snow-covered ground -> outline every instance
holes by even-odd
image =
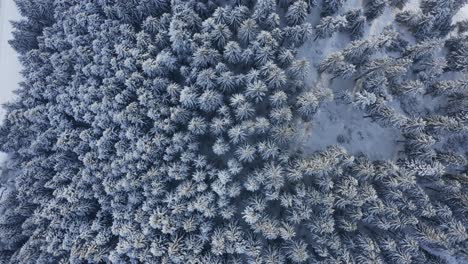
[[[13,91],[18,88],[18,83],[20,80],[20,64],[16,55],[16,52],[12,49],[8,43],[8,40],[12,38],[12,27],[9,21],[14,20],[19,20],[20,16],[15,4],[13,0],[0,0],[0,78],[1,82],[0,89],[0,104],[3,104],[13,99],[14,96]],[[0,122],[3,120],[5,113],[4,109],[0,108]],[[5,159],[5,154],[0,152],[0,162]]]
[[[398,152],[402,150],[398,140],[401,140],[401,135],[397,129],[383,127],[369,119],[363,118],[366,114],[359,110],[353,109],[351,105],[348,105],[338,99],[333,101],[324,103],[316,114],[311,122],[302,123],[298,125],[298,130],[302,132],[298,138],[302,150],[305,155],[310,154],[315,151],[322,150],[331,145],[338,144],[343,147],[351,154],[365,153],[370,159],[377,160],[395,160],[398,156]]]
[[[324,149],[329,145],[338,144],[342,146],[352,154],[364,153],[371,159],[395,160],[402,146],[398,142],[401,138],[400,132],[396,129],[383,127],[368,119],[364,118],[365,113],[352,107],[341,100],[336,100],[322,104],[318,111],[310,122],[297,121],[296,126],[295,148],[300,149],[306,156]],[[298,50],[298,57],[306,59],[311,63],[312,68],[306,81],[313,90],[321,78],[317,73],[317,67],[320,62],[334,52],[341,50],[350,42],[349,38],[339,33],[330,38],[307,42]],[[369,24],[365,31],[365,36],[372,36],[379,35],[386,26],[395,24],[395,11],[388,6],[383,14]],[[334,83],[332,89],[336,97],[353,87],[352,83],[343,82],[338,84]],[[348,0],[340,12],[342,13],[362,6],[362,0]],[[454,23],[468,18],[468,4],[454,16]],[[410,0],[402,10],[414,10],[419,9],[420,0]],[[309,23],[316,24],[318,13],[313,13],[309,18]]]
[[[365,118],[366,114],[362,111],[357,110],[342,100],[335,97],[334,101],[322,104],[310,122],[297,121],[296,126],[295,148],[299,149],[306,157],[316,151],[324,150],[327,146],[338,144],[343,147],[351,154],[363,153],[371,159],[378,160],[382,159],[389,160],[395,160],[402,147],[397,143],[401,136],[398,130],[390,128],[385,128],[370,120]],[[298,50],[298,57],[306,59],[311,63],[312,68],[306,80],[313,90],[319,82],[324,81],[317,73],[317,67],[320,62],[331,54],[344,48],[349,44],[350,40],[345,34],[337,33],[333,37],[321,40],[309,41]],[[365,36],[371,36],[379,35],[385,27],[393,23],[395,15],[390,8],[386,8],[385,12],[371,23],[366,29]],[[353,87],[351,82],[341,82],[337,80],[331,85],[334,95],[338,97]],[[342,13],[362,6],[362,0],[348,0],[340,12]],[[317,24],[316,18],[309,17],[309,23]],[[409,3],[417,1],[413,0]]]
[[[468,4],[461,8],[453,18],[453,23],[460,22],[460,21],[468,19]]]

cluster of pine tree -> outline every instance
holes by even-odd
[[[8,153],[15,185],[2,195],[0,206],[0,263],[266,263],[443,263],[443,254],[468,257],[468,169],[466,148],[468,135],[468,39],[463,22],[456,25],[460,34],[447,36],[455,28],[450,19],[462,5],[460,0],[422,0],[421,13],[405,11],[397,14],[398,27],[407,28],[407,35],[389,27],[380,35],[364,38],[367,24],[379,17],[386,8],[397,9],[405,6],[406,0],[367,0],[363,9],[341,10],[347,0],[139,0],[15,0],[25,20],[15,22],[13,46],[20,55],[24,78],[16,101],[7,105],[8,114],[0,129],[0,150]],[[289,146],[296,136],[295,123],[298,119],[310,121],[323,101],[330,97],[330,90],[307,86],[306,78],[313,67],[309,61],[297,57],[297,50],[307,41],[333,37],[342,33],[352,40],[349,46],[320,62],[321,78],[349,79],[355,87],[346,87],[349,104],[362,109],[377,123],[403,131],[405,149],[399,161],[372,161],[364,155],[350,155],[340,146],[332,146],[309,157],[294,152]],[[439,108],[420,110],[425,97],[440,101]],[[313,26],[307,18],[320,13],[321,20]],[[400,107],[392,104],[394,97],[402,101]],[[415,43],[406,40],[411,33]]]

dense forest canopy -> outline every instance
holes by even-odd
[[[453,22],[452,18],[468,0],[229,0],[15,0],[24,20],[14,21],[12,45],[19,54],[23,67],[18,99],[6,105],[8,114],[0,128],[0,150],[10,155],[3,177],[12,177],[13,185],[0,195],[0,263],[298,263],[464,263],[468,258],[468,21]],[[379,160],[362,153],[351,153],[339,143],[347,139],[339,136],[336,144],[312,153],[302,152],[296,141],[300,134],[299,124],[310,123],[313,127],[317,112],[324,111],[329,103],[340,104],[382,127],[398,131],[400,151],[396,159]],[[342,46],[316,60],[301,56],[305,44],[319,45],[326,51],[329,39],[340,39]],[[391,22],[376,33],[368,29],[386,18]]]

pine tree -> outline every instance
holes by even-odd
[[[377,99],[376,95],[373,93],[368,92],[364,90],[364,91],[355,93],[354,96],[355,97],[351,99],[351,102],[354,106],[364,110],[365,109],[370,106],[376,103]]]
[[[308,4],[302,0],[298,0],[300,1],[295,1],[293,4],[288,7],[288,10],[286,14],[286,19],[289,25],[292,26],[298,25],[303,23],[307,17],[308,13],[307,14]]]
[[[416,95],[417,94],[423,94],[425,91],[425,87],[423,83],[419,81],[409,81],[405,83],[404,83],[399,87],[397,89],[397,93],[406,94]]]
[[[286,27],[284,30],[284,40],[288,45],[288,47],[295,47],[299,46],[303,44],[312,37],[313,33],[313,28],[311,24],[309,23],[306,23],[292,27]]]
[[[278,25],[279,21],[279,18],[275,11],[276,11],[276,1],[272,0],[260,0],[256,3],[254,11],[255,9],[255,11],[252,16],[255,20],[263,29],[267,29],[270,30],[274,28]]]
[[[219,24],[214,27],[214,28],[210,33],[210,37],[214,43],[218,48],[219,49],[223,49],[228,41],[229,41],[232,35],[232,33],[227,26]]]
[[[292,241],[290,245],[288,246],[288,250],[287,257],[292,261],[295,263],[303,263],[307,261],[310,257],[305,243],[301,241]]]
[[[247,97],[252,99],[257,103],[262,102],[268,91],[268,89],[267,87],[263,82],[259,81],[254,81],[256,82],[247,85],[246,91],[246,95]]]
[[[236,63],[240,62],[242,55],[242,50],[239,45],[239,44],[233,41],[231,41],[226,44],[223,55],[224,55],[224,57],[227,61],[228,62],[232,64],[236,64]]]
[[[394,6],[400,9],[402,9],[408,2],[408,0],[392,0],[388,3],[392,6]]]
[[[352,10],[348,12],[347,12],[345,16],[347,21],[347,24],[346,29],[349,33],[352,40],[355,40],[361,38],[364,34],[364,29],[366,22],[366,17],[362,15],[362,14],[361,10]]]
[[[294,61],[293,61],[288,69],[288,74],[294,78],[301,79],[307,78],[306,77],[309,72],[310,64],[307,60],[296,60]]]
[[[323,17],[329,16],[334,14],[342,7],[345,2],[345,0],[324,0],[323,3],[321,15]]]
[[[198,98],[197,102],[200,109],[204,111],[211,112],[215,111],[219,107],[222,105],[223,99],[222,94],[212,90],[207,90],[201,94]]]
[[[356,70],[354,65],[352,64],[346,63],[344,60],[344,56],[340,53],[336,53],[332,54],[321,63],[318,68],[320,72],[325,72],[333,75],[333,78],[339,77],[344,78],[348,78],[352,76],[355,72]]]
[[[246,20],[247,19],[249,14],[249,10],[246,6],[242,5],[241,5],[234,7],[230,15],[229,24],[234,30],[235,31],[241,26],[242,22]]]
[[[0,150],[8,154],[8,183],[0,185],[0,262],[11,263],[306,263],[442,263],[444,258],[462,258],[466,247],[466,142],[468,102],[466,98],[467,38],[457,33],[451,19],[466,1],[421,0],[421,11],[403,11],[395,18],[408,29],[384,27],[381,34],[374,35],[375,25],[370,25],[369,36],[341,48],[346,35],[339,35],[340,41],[331,41],[332,47],[314,47],[318,52],[313,65],[300,57],[311,52],[304,43],[321,30],[304,21],[317,1],[262,1],[240,0],[223,3],[209,0],[85,1],[17,0],[24,21],[16,22],[13,44],[18,50],[23,67],[23,78],[15,101],[5,105],[6,115],[0,127]],[[352,155],[337,145],[309,153],[298,116],[311,121],[316,111],[338,111],[349,109],[352,118],[360,113],[386,127],[384,134],[398,137],[396,161],[379,159],[380,149]],[[340,21],[342,25],[330,31],[320,22],[325,36],[339,30],[356,39],[363,38],[366,18],[360,11],[342,9],[343,13],[327,19]],[[385,6],[401,8],[407,1],[367,1],[366,16],[380,14]],[[325,17],[339,12],[345,1],[325,1],[318,8]],[[345,98],[336,98],[332,105],[322,103],[344,88]],[[317,82],[313,89],[305,88],[316,76]],[[348,103],[361,110],[352,110],[341,103]],[[367,126],[359,134],[366,138]],[[339,77],[353,80],[333,80]]]
[[[456,23],[457,29],[459,34],[460,34],[464,33],[468,31],[468,20],[462,20],[464,21],[460,21]]]
[[[327,38],[331,37],[334,33],[345,28],[347,24],[346,18],[342,16],[328,16],[323,18],[322,18],[319,23],[315,28],[316,32],[316,36],[315,39],[320,38]]]
[[[243,162],[250,162],[254,161],[256,153],[256,151],[255,147],[248,145],[243,145],[245,146],[240,146],[235,152],[235,153],[240,161]]]
[[[368,20],[372,20],[378,17],[383,14],[384,10],[387,5],[387,0],[367,0],[366,4],[365,5],[365,16],[366,16]]]
[[[222,139],[217,139],[214,144],[212,148],[214,153],[217,155],[223,155],[229,151],[230,147],[228,143]]]
[[[457,93],[466,93],[468,90],[468,80],[464,79],[459,80],[441,81],[434,83],[432,87],[431,92],[437,95],[451,95]]]
[[[306,92],[298,97],[297,101],[298,107],[298,111],[305,120],[309,120],[315,113],[318,107],[319,103],[318,99],[314,93],[310,91]]]

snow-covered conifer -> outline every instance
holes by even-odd
[[[205,133],[207,129],[207,125],[205,119],[201,117],[195,117],[191,119],[188,125],[188,130],[197,135],[201,135]]]
[[[383,14],[384,10],[387,5],[387,0],[367,0],[366,4],[365,5],[365,16],[366,16],[368,20],[372,20],[378,17]]]
[[[251,162],[255,159],[256,151],[255,147],[252,146],[247,144],[248,145],[239,146],[235,152],[235,153],[240,161],[243,162]]]
[[[210,36],[212,40],[219,49],[223,49],[225,47],[226,43],[228,43],[232,35],[232,33],[227,26],[220,24],[219,24],[214,27],[214,29],[210,32]]]
[[[248,84],[246,89],[246,93],[245,93],[247,97],[252,99],[257,103],[262,102],[268,91],[268,90],[267,86],[261,81],[255,81],[255,82]]]
[[[293,117],[291,109],[288,107],[283,107],[279,108],[275,108],[271,110],[270,114],[270,118],[274,124],[285,123],[287,123],[291,121]]]
[[[222,94],[212,90],[206,90],[199,96],[197,101],[199,106],[201,110],[209,112],[211,112],[215,110],[222,105],[223,99],[223,98]]]
[[[276,107],[280,107],[286,104],[288,98],[287,94],[283,91],[278,91],[270,95],[269,99],[272,106]]]
[[[228,152],[230,148],[229,143],[228,144],[225,140],[218,138],[213,145],[212,150],[213,148],[213,152],[217,155],[223,155]]]
[[[266,84],[273,89],[279,89],[283,87],[286,83],[287,79],[285,72],[279,67],[273,63],[269,62],[261,68],[261,73],[265,76]]]
[[[366,22],[366,17],[362,15],[362,14],[361,10],[352,10],[348,12],[345,15],[347,22],[346,30],[348,31],[352,40],[355,40],[361,38],[364,34],[364,29]]]
[[[355,93],[354,96],[354,98],[352,98],[352,104],[360,109],[365,109],[376,102],[377,99],[375,94],[373,93],[368,92],[364,90],[365,91]]]
[[[324,0],[323,3],[321,15],[323,17],[329,16],[334,14],[342,7],[346,0]]]
[[[307,60],[297,60],[293,61],[288,69],[288,73],[294,78],[297,78],[304,79],[309,72],[310,64]]]
[[[311,91],[309,91],[300,95],[297,100],[298,110],[298,111],[305,120],[309,120],[315,113],[318,107],[319,103],[318,99],[315,94]]]
[[[194,54],[194,59],[193,63],[198,67],[206,67],[210,65],[215,65],[219,60],[221,56],[220,55],[216,50],[208,48],[202,47],[198,49],[197,49]]]
[[[332,36],[335,32],[342,30],[347,26],[347,21],[345,17],[341,16],[328,16],[322,18],[317,26],[315,27],[316,33],[315,39],[322,38],[328,38]]]
[[[242,50],[239,45],[239,44],[233,41],[231,41],[226,44],[225,49],[223,55],[227,62],[234,64],[238,63],[241,59],[242,55]]]
[[[292,241],[290,245],[288,245],[287,257],[294,263],[303,263],[307,261],[310,258],[309,251],[306,244],[302,241]]]
[[[256,21],[252,19],[247,19],[242,23],[238,32],[238,37],[243,44],[246,45],[248,44],[255,39],[256,39],[257,34],[259,33],[259,29]]]
[[[460,79],[458,80],[440,81],[433,84],[430,91],[435,94],[438,95],[451,95],[457,93],[467,93],[468,91],[468,80],[466,79]]]
[[[302,24],[305,20],[308,14],[307,12],[308,6],[308,5],[305,1],[301,0],[297,1],[296,0],[293,4],[288,7],[288,10],[286,14],[286,19],[289,25],[292,26]]]

